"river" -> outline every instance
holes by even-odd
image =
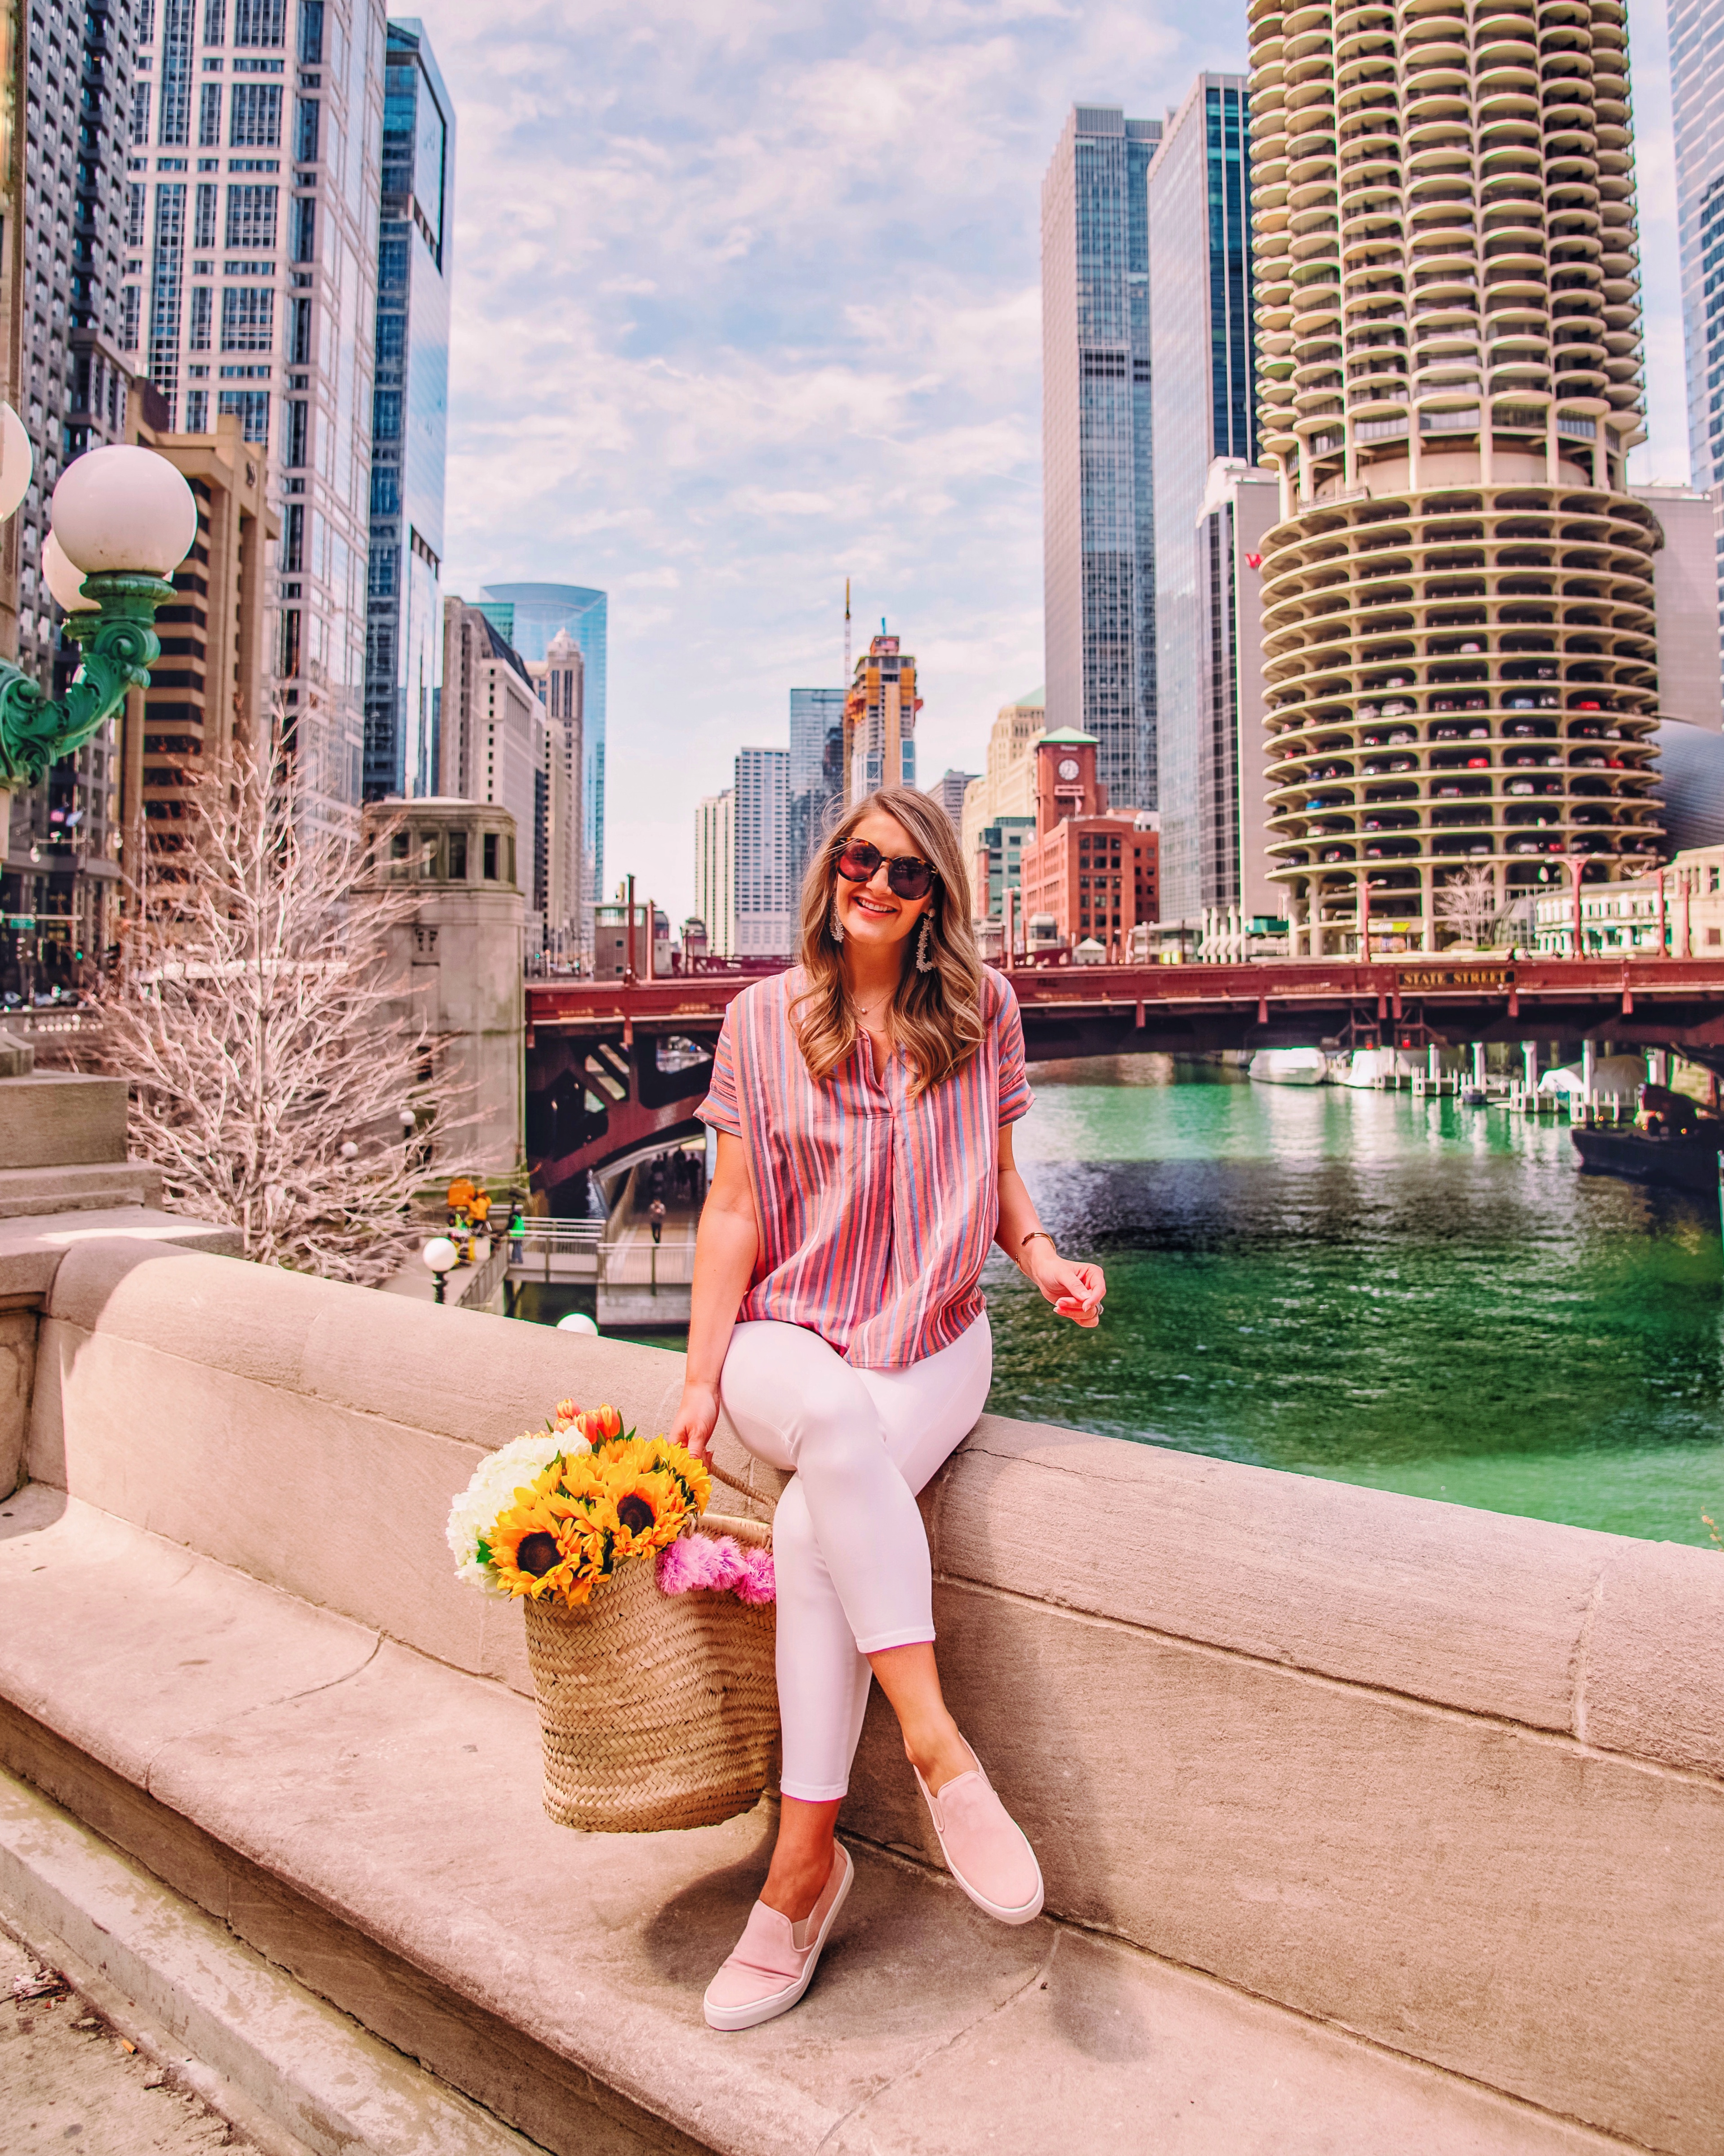
[[[993,1411],[1255,1464],[1637,1536],[1707,1544],[1703,1512],[1724,1523],[1724,1304],[1717,1210],[1695,1199],[1579,1173],[1567,1127],[1398,1095],[1253,1085],[1234,1073],[1148,1056],[1031,1068],[1037,1105],[1017,1132],[1016,1151],[1043,1217],[1065,1250],[1104,1264],[1110,1285],[1102,1327],[1084,1333],[1059,1320],[999,1255],[985,1276],[996,1347]],[[552,1320],[586,1297],[531,1295],[521,1314]]]
[[[1702,1512],[1724,1522],[1724,1314],[1718,1214],[1699,1200],[1579,1173],[1567,1127],[1408,1096],[1264,1086],[1148,1056],[1032,1070],[1038,1100],[1016,1146],[1043,1217],[1065,1250],[1106,1265],[1110,1291],[1099,1336],[1059,1325],[1016,1272],[996,1258],[987,1278],[996,1347],[994,1411],[1455,1502],[1655,1538],[1707,1543]]]

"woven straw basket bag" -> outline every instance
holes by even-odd
[[[774,1666],[775,1605],[748,1606],[730,1594],[701,1589],[670,1596],[658,1591],[651,1563],[630,1563],[577,1610],[527,1601],[525,1632],[542,1731],[545,1810],[558,1824],[597,1832],[644,1832],[714,1825],[753,1807],[771,1774],[778,1729]],[[707,1514],[702,1528],[754,1547],[770,1547],[771,1529],[758,1521]]]

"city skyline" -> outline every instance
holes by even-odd
[[[1106,8],[970,28],[946,17],[911,28],[805,10],[785,22],[709,28],[684,9],[650,8],[624,47],[621,16],[582,18],[576,81],[547,64],[536,18],[504,7],[472,22],[440,4],[419,10],[456,92],[469,155],[459,204],[447,589],[475,591],[506,578],[570,579],[609,591],[618,752],[611,778],[606,877],[664,862],[659,901],[679,919],[693,897],[688,837],[696,800],[725,785],[738,745],[783,742],[788,687],[841,679],[843,577],[853,574],[859,644],[885,613],[918,655],[923,676],[922,770],[982,767],[988,726],[1002,701],[1042,675],[1039,183],[1071,103],[1094,97],[1158,117],[1179,103],[1198,71],[1239,72],[1246,57],[1243,9],[1202,20]],[[1642,228],[1647,260],[1652,453],[1635,457],[1637,476],[1686,477],[1686,432],[1669,167],[1663,10],[1632,9]],[[850,115],[817,157],[808,104],[843,82]],[[900,168],[891,147],[923,126],[932,99],[942,111],[941,141]],[[726,103],[726,127],[714,133],[711,95]],[[534,455],[511,459],[509,444],[530,436]]]

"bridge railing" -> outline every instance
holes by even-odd
[[[649,1238],[600,1244],[598,1247],[598,1276],[601,1283],[613,1286],[687,1287],[692,1285],[695,1249],[692,1240],[654,1245]]]
[[[553,1279],[593,1278],[598,1271],[598,1250],[607,1224],[603,1219],[538,1217],[527,1220],[519,1232],[507,1234],[509,1271],[516,1277],[536,1276],[547,1284]]]

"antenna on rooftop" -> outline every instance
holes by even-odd
[[[847,690],[850,682],[852,670],[850,582],[847,577],[845,583],[844,619],[844,684]]]

